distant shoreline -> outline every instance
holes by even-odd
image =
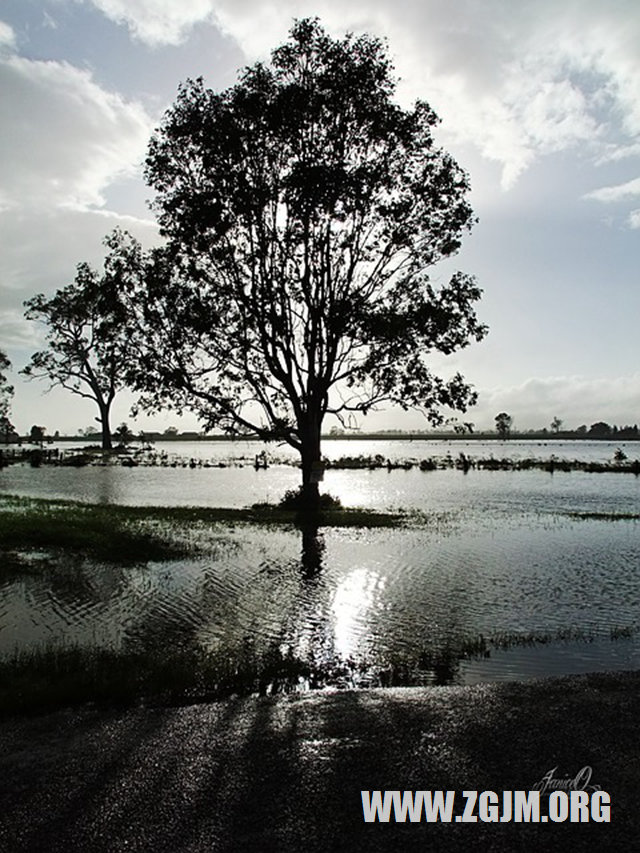
[[[587,434],[569,433],[550,434],[540,433],[513,433],[508,439],[503,439],[491,432],[482,432],[466,434],[448,433],[396,433],[374,432],[351,434],[327,434],[322,436],[322,441],[427,441],[434,442],[443,441],[461,443],[490,441],[502,445],[508,445],[515,442],[529,442],[533,443],[546,442],[583,441],[615,444],[640,441],[640,435],[628,435],[596,436]],[[134,442],[142,439],[152,442],[182,442],[187,441],[240,443],[238,442],[272,443],[281,443],[278,439],[268,442],[261,438],[254,436],[204,435],[198,433],[186,432],[175,435],[167,435],[163,433],[143,432],[133,437]],[[94,443],[100,439],[99,433],[88,436],[47,436],[44,444],[56,442],[79,442]],[[23,445],[31,443],[30,436],[21,436],[19,440]],[[11,444],[19,443],[13,440]]]

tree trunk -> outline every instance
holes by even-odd
[[[110,406],[106,404],[100,404],[99,402],[100,417],[96,419],[101,425],[102,437],[102,450],[112,450],[112,441],[110,425],[109,421],[110,417]]]
[[[310,421],[301,432],[302,446],[301,450],[302,472],[302,505],[305,510],[314,511],[319,510],[319,485],[316,478],[321,460],[321,447],[320,424]]]

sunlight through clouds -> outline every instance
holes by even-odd
[[[621,145],[635,144],[640,125],[640,70],[637,59],[637,45],[640,41],[640,7],[627,3],[617,4],[627,10],[623,29],[614,11],[602,12],[602,5],[588,2],[559,5],[551,2],[521,3],[494,2],[488,15],[486,4],[463,2],[454,5],[436,0],[421,4],[401,1],[392,5],[384,0],[353,1],[346,9],[329,2],[319,2],[314,10],[333,33],[351,29],[357,32],[366,29],[389,37],[401,80],[400,93],[407,101],[428,93],[428,99],[442,117],[444,132],[479,148],[485,158],[502,163],[502,188],[511,189],[519,178],[537,159],[553,152],[575,149],[583,156],[585,144],[595,157],[607,142],[609,157]],[[245,3],[217,0],[214,4],[218,22],[238,41],[251,58],[267,55],[269,47],[285,32],[287,15],[309,14],[303,3],[291,2],[280,4],[277,16],[269,3]],[[618,125],[630,138],[612,144],[608,136]]]
[[[273,45],[284,37],[293,18],[316,13],[331,33],[370,31],[390,38],[401,81],[399,95],[410,101],[428,91],[430,102],[443,117],[443,132],[477,147],[485,158],[502,164],[502,189],[509,190],[540,157],[560,151],[585,148],[602,157],[605,144],[608,158],[614,158],[619,145],[633,145],[640,130],[640,76],[636,47],[640,39],[640,8],[625,1],[616,5],[625,10],[624,28],[617,17],[594,1],[558,5],[550,0],[518,5],[502,0],[492,3],[489,15],[485,4],[464,0],[454,5],[437,0],[420,4],[406,0],[391,4],[386,0],[355,0],[346,7],[320,0],[311,11],[302,0],[285,0],[276,7],[270,2],[244,2],[237,0],[132,0],[86,0],[116,23],[127,25],[133,37],[154,46],[182,43],[196,25],[213,24],[236,40],[250,61],[267,58]],[[621,124],[630,139],[612,145],[607,136],[614,124]]]

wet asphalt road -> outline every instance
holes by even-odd
[[[628,851],[640,848],[640,673],[580,677],[508,685],[330,693],[270,698],[233,698],[222,702],[178,708],[152,708],[106,712],[86,708],[37,717],[4,719],[0,724],[0,852],[92,853],[130,851],[203,853],[213,851],[373,851]],[[558,775],[571,776],[587,765],[593,768],[593,780],[612,795],[611,823],[448,823],[365,824],[362,816],[361,789],[447,789],[461,791],[529,789],[555,766]]]

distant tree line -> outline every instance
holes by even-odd
[[[587,429],[586,425],[582,425],[575,430],[578,435],[586,435],[592,438],[617,439],[633,439],[638,438],[638,425],[627,425],[620,427],[614,424],[612,426],[605,422],[598,422],[593,424]]]
[[[549,428],[545,427],[540,430],[531,429],[524,432],[514,433],[512,429],[513,419],[507,412],[502,412],[495,417],[496,433],[504,440],[515,434],[522,436],[546,436],[551,435],[557,438],[583,438],[613,440],[619,439],[632,440],[639,438],[638,424],[619,427],[602,421],[595,422],[588,427],[583,424],[574,429],[561,429],[563,422],[559,417],[554,417]]]
[[[473,423],[468,425],[463,437],[470,439],[485,439],[493,437],[497,434],[502,438],[527,438],[531,439],[544,438],[624,440],[633,440],[640,439],[638,424],[626,425],[621,427],[600,421],[588,426],[584,424],[572,429],[561,429],[562,421],[554,417],[550,428],[545,427],[537,429],[533,428],[518,431],[513,429],[513,417],[504,412],[496,417],[496,428],[492,430],[475,430]],[[393,428],[372,432],[366,432],[355,429],[347,430],[335,426],[330,429],[329,438],[353,439],[373,437],[396,438],[413,438],[460,437],[460,432],[454,429],[426,430],[409,430]]]

